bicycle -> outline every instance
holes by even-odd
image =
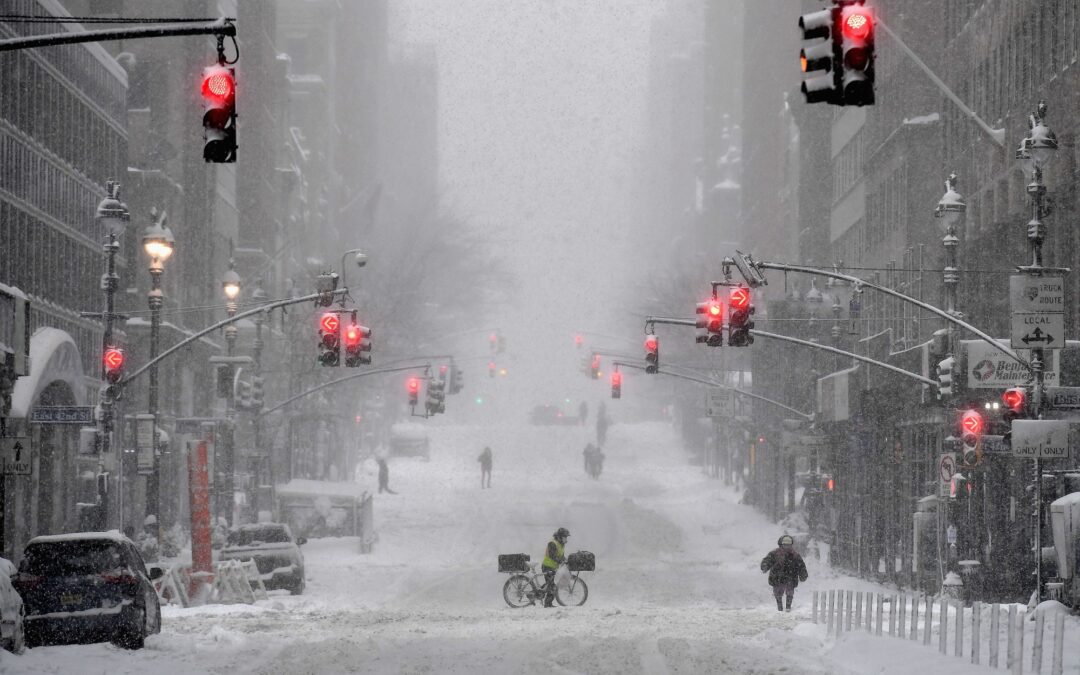
[[[543,600],[546,595],[546,580],[539,563],[533,563],[529,566],[531,574],[519,572],[512,573],[505,583],[503,589],[504,599],[511,608],[522,608]],[[582,606],[588,598],[588,587],[584,580],[580,578],[578,571],[570,571],[569,583],[560,584],[556,581],[555,599],[560,606]],[[560,567],[567,566],[565,562]]]

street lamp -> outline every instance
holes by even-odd
[[[120,201],[120,184],[110,179],[106,184],[106,195],[97,206],[95,217],[106,233],[103,251],[105,258],[105,270],[101,278],[101,287],[105,295],[105,308],[102,314],[103,323],[101,380],[106,380],[104,354],[113,347],[113,326],[116,315],[114,301],[119,279],[116,270],[115,258],[119,250],[118,236],[125,232],[130,217],[127,205]],[[113,422],[113,408],[118,391],[106,383],[100,390],[100,411],[98,416],[99,470],[97,502],[100,529],[105,529],[108,509],[107,492],[108,475],[104,470],[104,459],[110,451]]]
[[[241,278],[235,270],[235,261],[230,257],[229,268],[222,277],[222,287],[226,300],[226,312],[229,317],[235,316],[238,308],[237,299],[241,289]],[[224,328],[227,345],[227,354],[232,357],[238,330],[234,324],[230,324]]]
[[[233,396],[231,390],[225,398],[226,421],[223,442],[223,461],[219,462],[215,471],[221,479],[219,483],[222,487],[218,490],[217,511],[231,516],[233,499],[234,449],[234,419]],[[241,290],[241,278],[235,270],[235,260],[230,257],[228,270],[222,276],[222,289],[226,299],[226,311],[229,318],[234,317],[238,309],[237,299]],[[224,329],[228,357],[233,357],[238,331],[236,323],[229,323]],[[230,361],[227,372],[232,373],[233,365]]]
[[[264,345],[262,334],[263,327],[265,320],[265,313],[261,312],[255,315],[254,320],[256,329],[253,347],[254,371],[253,387],[257,386],[260,393],[258,397],[253,396],[252,400],[254,415],[252,419],[254,447],[259,454],[254,459],[255,465],[251,475],[256,478],[251,502],[254,506],[257,521],[260,507],[260,487],[264,484],[261,479],[266,478],[273,487],[272,472],[270,468],[272,461],[268,453],[264,453],[261,438],[261,418],[260,413],[263,402],[261,393],[263,388],[262,379],[261,358]],[[268,297],[261,280],[257,280],[255,289],[252,294],[252,301],[258,306],[264,305]]]
[[[1018,151],[1018,158],[1022,159],[1026,170],[1032,174],[1027,190],[1032,202],[1032,216],[1027,228],[1027,237],[1031,246],[1032,264],[1027,267],[1019,267],[1021,271],[1034,277],[1055,276],[1062,274],[1062,270],[1044,268],[1042,248],[1046,235],[1046,228],[1042,220],[1044,213],[1043,203],[1046,187],[1043,181],[1043,170],[1050,162],[1058,147],[1056,136],[1044,122],[1047,111],[1046,101],[1040,101],[1035,112],[1029,118],[1029,134],[1021,144],[1022,153]],[[1035,457],[1035,513],[1034,540],[1036,575],[1036,599],[1041,603],[1043,587],[1041,535],[1042,523],[1042,481],[1041,458]],[[1034,376],[1034,389],[1032,399],[1032,417],[1040,419],[1044,387],[1044,350],[1040,345],[1031,350],[1031,369]]]
[[[946,254],[945,264],[943,270],[943,282],[945,287],[946,311],[952,316],[959,319],[964,315],[956,310],[957,288],[959,281],[959,271],[957,265],[957,256],[959,241],[956,230],[966,211],[967,206],[962,197],[956,190],[957,176],[954,172],[949,175],[945,183],[946,190],[934,210],[934,217],[940,221],[943,232],[942,244]],[[947,356],[954,356],[953,331],[951,322],[948,327]]]
[[[154,515],[158,525],[158,538],[160,542],[160,464],[158,448],[159,438],[157,418],[158,396],[158,366],[153,362],[158,354],[158,348],[162,307],[164,298],[160,283],[164,263],[173,253],[175,241],[171,230],[167,225],[167,214],[164,210],[159,215],[155,207],[151,212],[151,224],[145,229],[142,239],[143,248],[149,258],[149,271],[151,278],[151,288],[148,293],[148,304],[151,311],[150,352],[149,358],[153,364],[148,371],[148,413],[153,416],[152,445],[153,468],[147,482],[146,516]]]

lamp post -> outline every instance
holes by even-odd
[[[259,394],[252,397],[253,425],[253,441],[255,449],[256,465],[252,472],[253,476],[254,488],[252,503],[255,511],[255,519],[258,523],[260,504],[260,494],[261,478],[266,474],[272,488],[273,482],[271,467],[273,462],[268,453],[263,450],[261,443],[261,417],[259,413],[263,405],[262,390],[263,386],[262,379],[261,359],[264,343],[262,336],[263,325],[265,321],[265,314],[261,312],[255,315],[254,320],[256,329],[253,347],[254,369],[253,387],[257,387]],[[267,296],[260,279],[252,295],[252,301],[260,307],[266,303]]]
[[[231,390],[225,398],[226,414],[222,459],[217,470],[218,500],[217,508],[218,514],[227,516],[233,526],[232,517],[234,466],[234,420],[235,414]],[[222,278],[222,289],[226,299],[226,313],[230,318],[236,315],[238,307],[237,299],[241,290],[241,279],[235,268],[235,261],[230,256],[229,267]],[[234,322],[224,328],[228,356],[233,357],[238,330]],[[231,363],[228,372],[233,372]]]
[[[104,357],[106,352],[114,346],[113,335],[113,324],[116,317],[114,297],[118,286],[115,258],[119,249],[118,236],[124,232],[130,217],[127,205],[120,201],[120,183],[109,179],[106,184],[106,195],[97,206],[96,219],[105,231],[105,241],[103,248],[105,259],[105,270],[101,278],[101,288],[105,295],[105,306],[103,314],[102,362],[101,379],[106,380]],[[113,408],[118,393],[112,385],[104,384],[100,391],[100,410],[98,415],[99,467],[97,500],[99,529],[105,530],[108,520],[108,474],[104,469],[104,461],[110,451],[114,412]]]
[[[959,241],[957,234],[957,226],[961,221],[966,211],[966,204],[960,194],[956,191],[957,177],[956,173],[951,173],[945,181],[946,191],[935,208],[934,213],[935,218],[940,220],[944,231],[942,243],[945,253],[945,264],[943,270],[943,281],[945,292],[946,313],[958,319],[963,319],[963,314],[957,310],[957,288],[959,281],[959,272],[957,260]],[[946,355],[950,357],[954,356],[956,347],[954,340],[955,332],[951,323],[947,327]]]
[[[167,213],[163,211],[159,216],[155,208],[151,212],[152,221],[143,234],[142,240],[143,248],[149,258],[149,271],[151,279],[151,288],[147,294],[148,304],[151,312],[150,349],[150,360],[155,359],[158,354],[161,314],[164,296],[160,286],[164,263],[173,253],[175,241],[172,233],[167,224]],[[148,373],[148,413],[153,416],[152,445],[153,468],[147,482],[146,509],[146,516],[154,515],[157,522],[158,538],[160,542],[160,461],[158,449],[159,438],[157,414],[158,402],[158,367],[154,363]]]
[[[1047,109],[1045,101],[1040,101],[1035,112],[1029,118],[1030,133],[1022,142],[1016,157],[1023,162],[1025,170],[1031,174],[1031,181],[1027,186],[1027,192],[1031,196],[1032,216],[1027,228],[1027,237],[1031,247],[1032,265],[1019,267],[1020,271],[1034,277],[1059,275],[1061,271],[1043,267],[1042,247],[1046,236],[1046,227],[1042,220],[1044,213],[1043,201],[1046,189],[1043,179],[1043,170],[1050,162],[1059,146],[1055,134],[1044,122]],[[1035,511],[1034,544],[1036,559],[1036,593],[1038,603],[1043,600],[1041,532],[1042,524],[1042,483],[1041,458],[1035,457]],[[1031,365],[1035,381],[1031,407],[1032,418],[1040,419],[1044,386],[1044,351],[1042,347],[1036,347],[1031,350]]]

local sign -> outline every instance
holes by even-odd
[[[48,424],[94,424],[93,406],[38,406],[31,410],[30,422]]]
[[[1012,434],[1011,438],[1012,454],[1017,457],[1037,459],[1069,458],[1069,422],[1065,420],[1013,420],[1012,425]]]
[[[3,466],[3,473],[14,475],[30,475],[32,471],[32,466],[29,437],[7,437],[0,439],[0,462]]]
[[[1037,348],[1060,349],[1065,346],[1064,319],[1064,279],[1060,276],[1035,276],[1023,274],[1010,276],[1010,304],[1012,312],[1011,333],[1011,347],[1016,348]]]

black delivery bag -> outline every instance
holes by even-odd
[[[567,557],[568,569],[573,572],[590,571],[595,571],[595,557],[593,553],[585,551],[579,551],[571,554]]]
[[[498,557],[498,568],[499,572],[507,573],[514,572],[525,572],[529,571],[529,566],[530,556],[527,554],[500,554]]]

